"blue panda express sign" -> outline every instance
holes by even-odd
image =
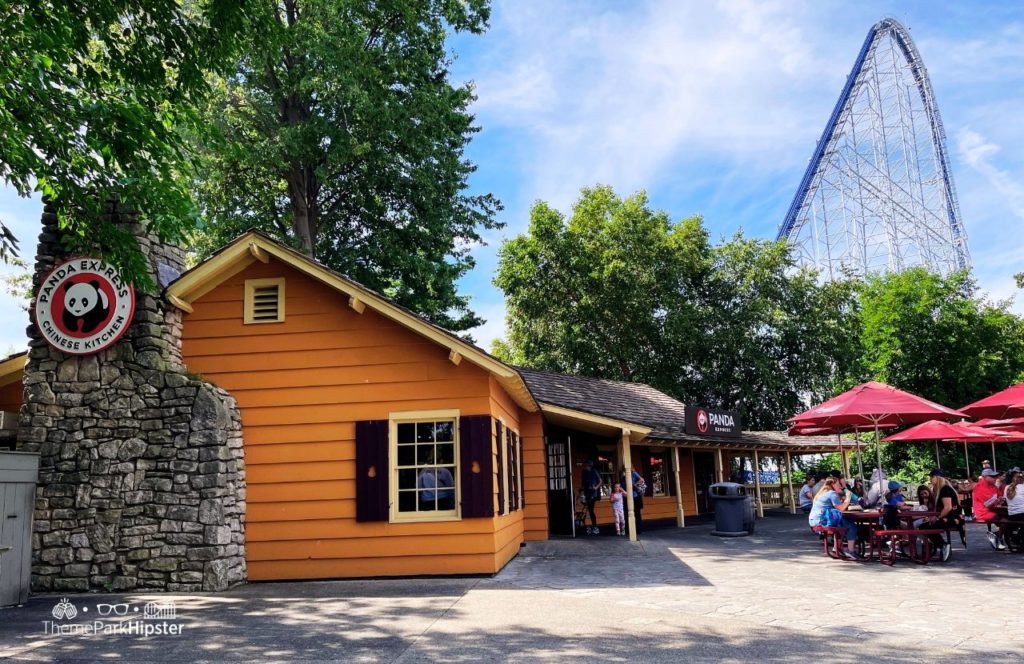
[[[742,424],[739,412],[713,409],[695,405],[687,405],[685,413],[686,427],[686,433],[694,435],[700,435],[734,437],[740,437],[742,432]]]
[[[135,306],[135,294],[132,285],[123,280],[116,268],[99,259],[89,258],[74,258],[56,266],[40,283],[34,307],[36,325],[48,343],[62,352],[77,355],[93,354],[111,346],[126,332],[131,323]]]

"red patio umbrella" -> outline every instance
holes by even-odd
[[[1008,418],[1024,416],[1024,382],[1010,387],[959,409],[964,413],[973,418]]]
[[[1017,442],[1024,441],[1024,433],[1004,430],[994,427],[981,427],[974,423],[962,421],[952,425],[967,432],[972,432],[976,434],[981,434],[982,437],[974,437],[964,440],[966,457],[966,446],[967,442],[988,442],[991,444],[993,469],[995,469],[996,460],[995,449],[995,443],[1000,442]],[[968,476],[970,476],[969,469],[968,464]]]
[[[986,418],[973,423],[977,426],[987,428],[996,428],[1007,431],[1024,432],[1024,417],[1013,417],[1015,418],[1000,419]]]
[[[972,440],[979,442],[990,441],[992,436],[985,431],[976,431],[940,420],[931,420],[914,426],[901,432],[888,436],[882,440],[887,442],[902,441],[934,441],[937,466],[941,467],[938,442],[944,440],[968,442]]]
[[[804,426],[806,427],[794,426],[789,428],[787,432],[789,436],[803,436],[836,434],[838,443],[842,449],[841,434],[846,433],[853,432],[855,437],[855,444],[860,478],[864,476],[863,469],[862,456],[856,430],[846,427]]]
[[[959,418],[964,417],[962,413],[910,393],[879,382],[869,381],[853,388],[788,420],[798,428],[817,426],[849,427],[855,430],[874,430],[878,439],[879,429],[923,422],[931,420]],[[876,450],[880,481],[882,469],[879,444]]]

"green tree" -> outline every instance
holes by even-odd
[[[462,154],[476,129],[467,108],[474,98],[471,86],[455,86],[450,82],[445,44],[449,31],[481,32],[488,26],[488,0],[281,0],[260,2],[258,27],[248,35],[239,71],[217,80],[217,94],[207,117],[226,137],[230,149],[209,151],[196,183],[205,213],[212,222],[196,241],[198,250],[207,253],[254,225],[290,243],[324,263],[388,295],[449,329],[464,330],[481,323],[455,289],[455,281],[474,265],[468,249],[481,241],[480,231],[497,227],[494,216],[501,206],[491,195],[467,195],[467,179],[475,168]]]
[[[62,2],[33,1],[0,3],[0,177],[24,196],[36,191],[55,203],[70,250],[92,251],[97,248],[142,288],[151,286],[142,255],[133,237],[110,223],[105,214],[109,200],[116,198],[139,212],[163,240],[178,240],[197,220],[185,177],[191,164],[190,136],[205,135],[196,110],[207,90],[206,73],[230,61],[230,49],[246,18],[241,4],[209,0],[181,1],[105,0]],[[5,226],[0,231],[0,258],[9,259],[17,248],[13,236]]]
[[[502,245],[495,283],[506,293],[508,339],[495,349],[510,361],[533,367],[599,377],[646,382],[682,400],[742,410],[749,428],[780,428],[805,397],[830,394],[839,378],[857,361],[854,288],[849,282],[820,286],[812,274],[796,269],[785,244],[736,237],[713,247],[699,217],[673,223],[665,212],[651,210],[643,193],[620,200],[608,186],[583,190],[568,219],[542,201],[531,209],[529,232]]]
[[[943,277],[916,266],[899,273],[891,273],[869,279],[861,297],[863,316],[862,340],[865,366],[869,376],[953,407],[963,406],[1024,378],[1024,321],[1010,312],[1008,303],[992,303],[979,296],[977,285],[968,272],[959,272]]]
[[[976,283],[966,271],[943,277],[919,267],[869,278],[861,296],[863,323],[861,334],[866,377],[882,381],[952,407],[962,406],[1024,379],[1024,321],[1009,311],[1009,303],[991,303],[979,295]],[[934,463],[934,450],[932,444],[912,445],[883,443],[884,462],[888,468],[923,467]],[[948,443],[942,446],[944,459],[958,470],[963,468],[962,447],[958,452]],[[1017,445],[1001,445],[1000,455],[1016,454],[1018,464],[1021,459]],[[986,446],[973,445],[972,454],[990,456]]]

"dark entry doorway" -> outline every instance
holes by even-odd
[[[693,458],[697,508],[699,513],[713,513],[713,506],[709,494],[709,487],[715,483],[715,463],[713,453],[693,451]]]
[[[547,470],[549,531],[551,535],[566,536],[573,537],[575,511],[570,461],[570,438],[562,432],[550,431],[547,440]]]

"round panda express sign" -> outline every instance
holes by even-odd
[[[132,285],[123,281],[115,268],[99,259],[87,258],[74,258],[55,267],[41,282],[34,307],[36,325],[50,345],[65,353],[79,355],[93,354],[111,346],[125,333],[131,323],[135,306],[135,294]]]

